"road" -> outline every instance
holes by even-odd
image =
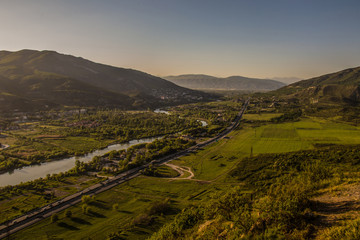
[[[7,222],[6,224],[0,225],[0,239],[4,238],[18,231],[36,223],[52,215],[76,204],[80,202],[83,195],[93,195],[101,193],[140,175],[141,175],[140,170],[147,168],[150,164],[161,165],[166,163],[174,159],[196,151],[224,137],[239,126],[242,117],[249,103],[249,99],[247,99],[239,112],[229,127],[225,130],[213,138],[207,140],[191,147],[187,149],[151,162],[139,167],[127,171],[107,180],[89,187],[81,191],[49,204],[37,209],[35,209],[17,218]]]

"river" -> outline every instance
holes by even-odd
[[[133,140],[129,142],[121,144],[117,144],[111,145],[103,149],[97,150],[93,152],[87,154],[83,156],[79,156],[66,158],[50,162],[42,163],[39,165],[35,165],[24,167],[20,169],[17,169],[12,172],[5,173],[0,175],[0,188],[8,185],[16,185],[22,182],[32,181],[41,177],[44,178],[48,174],[52,174],[56,173],[65,172],[69,170],[75,166],[75,161],[78,160],[83,162],[87,162],[91,161],[94,156],[99,156],[103,155],[108,152],[114,150],[119,150],[126,149],[134,145],[144,143],[148,143],[160,138],[162,137],[155,137],[151,138],[146,138],[137,140]]]
[[[83,162],[87,162],[91,161],[94,156],[99,156],[103,155],[108,152],[114,150],[119,150],[126,149],[134,145],[142,143],[148,143],[160,138],[162,137],[155,137],[151,138],[148,138],[133,140],[127,143],[111,145],[103,149],[97,150],[93,152],[87,154],[83,156],[71,157],[49,162],[42,163],[39,165],[33,165],[21,168],[22,169],[16,169],[11,172],[0,174],[0,188],[9,185],[15,185],[19,184],[23,182],[31,181],[42,177],[43,179],[48,174],[54,174],[62,172],[66,172],[75,166],[75,161],[78,160]],[[159,113],[170,114],[169,112],[161,109],[157,109],[153,112]],[[197,120],[204,126],[208,126],[207,122],[202,120]]]

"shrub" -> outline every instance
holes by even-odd
[[[152,224],[154,220],[154,218],[145,213],[145,214],[138,215],[133,221],[132,223],[135,225],[139,225],[148,226]]]
[[[169,199],[164,199],[166,200],[154,202],[150,207],[148,211],[149,215],[155,215],[166,214],[171,208],[170,204],[169,203]]]

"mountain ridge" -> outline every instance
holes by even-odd
[[[185,87],[193,89],[219,90],[235,90],[258,91],[268,91],[272,90],[277,89],[286,85],[286,84],[275,80],[267,79],[250,78],[241,76],[231,76],[224,78],[216,77],[208,75],[200,74],[183,74],[185,75],[171,76],[163,77],[167,80],[171,81],[176,84]]]
[[[304,100],[308,98],[310,102],[314,103],[323,102],[346,103],[356,104],[360,103],[360,67],[355,67],[339,71],[304,80],[291,84],[280,89],[274,91],[273,93],[280,94],[284,94],[290,97],[296,97]]]
[[[0,111],[9,111],[13,106],[16,97],[18,101],[24,102],[26,106],[16,104],[21,110],[34,108],[38,109],[45,106],[76,106],[117,107],[125,109],[134,109],[152,107],[161,105],[191,102],[209,98],[209,94],[180,87],[168,81],[137,70],[121,68],[93,62],[84,58],[67,55],[48,50],[40,51],[26,49],[15,52],[0,51],[0,93],[2,105],[6,104],[8,107],[0,107]],[[13,102],[9,102],[10,94]],[[32,102],[34,106],[30,106]]]

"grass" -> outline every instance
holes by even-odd
[[[60,213],[60,221],[56,223],[50,223],[50,219],[46,219],[35,225],[13,235],[13,239],[42,239],[48,236],[67,239],[67,238],[80,239],[88,237],[95,239],[104,239],[109,233],[123,230],[125,239],[145,239],[163,224],[173,218],[174,214],[189,204],[200,201],[206,201],[213,192],[220,189],[225,189],[242,183],[226,177],[228,172],[242,159],[251,155],[256,155],[262,153],[277,153],[313,149],[315,144],[329,143],[344,144],[360,144],[360,128],[315,118],[307,118],[297,122],[264,125],[253,129],[250,125],[243,125],[243,128],[233,132],[226,138],[212,144],[201,151],[194,153],[171,162],[173,164],[190,167],[195,174],[195,179],[207,181],[178,180],[174,181],[158,178],[141,176],[96,196],[97,202],[102,203],[91,207],[96,214],[82,214],[81,203],[69,209],[79,221],[75,221],[63,217],[64,213]],[[155,216],[155,222],[147,226],[132,226],[125,229],[133,219],[146,212],[151,203],[170,197],[174,213],[162,216]],[[120,209],[114,212],[112,205],[118,204]],[[163,171],[170,171],[166,167]]]
[[[172,162],[176,164],[188,166],[192,168],[197,179],[208,180],[212,180],[217,179],[225,174],[233,167],[235,162],[245,157],[250,156],[252,150],[253,155],[265,153],[277,153],[297,151],[300,150],[313,149],[315,144],[333,143],[338,144],[360,144],[360,128],[340,123],[335,123],[323,120],[307,118],[297,122],[274,124],[269,124],[254,128],[245,125],[240,131],[236,131],[230,134],[229,138],[215,143],[200,152],[182,158]]]
[[[87,152],[92,151],[99,148],[107,146],[113,142],[112,140],[102,140],[100,141],[92,138],[86,137],[68,137],[65,139],[47,139],[43,141],[49,144],[54,145],[62,149],[78,152]]]
[[[194,181],[173,181],[157,178],[141,176],[126,183],[96,196],[96,202],[90,205],[94,213],[86,214],[82,212],[81,203],[75,206],[70,208],[73,219],[65,218],[63,213],[59,213],[60,219],[57,223],[51,223],[49,218],[31,227],[13,235],[11,239],[42,239],[48,236],[67,239],[70,237],[74,239],[83,239],[89,237],[92,239],[105,239],[106,235],[113,231],[117,231],[124,228],[135,218],[145,212],[153,202],[169,198],[171,199],[171,205],[175,212],[168,215],[156,216],[155,223],[150,226],[135,226],[129,229],[126,233],[126,238],[131,239],[144,239],[163,224],[173,218],[174,214],[178,212],[189,203],[207,199],[208,194],[217,189],[221,188],[221,185],[213,184],[212,186],[200,184]],[[119,204],[119,208],[115,210],[111,207],[115,204]],[[189,196],[195,196],[189,200]]]
[[[360,238],[360,234],[359,230],[360,226],[360,218],[358,218],[358,219],[346,221],[341,225],[339,226],[332,227],[329,229],[325,230],[319,238],[320,239],[325,239],[323,240],[330,239],[348,239],[350,240],[355,239],[353,240],[358,239]]]
[[[173,178],[179,176],[179,173],[170,167],[165,165],[162,165],[156,168],[159,173],[162,177]]]
[[[16,138],[13,137],[9,135],[4,133],[0,133],[1,134],[7,137],[1,138],[0,139],[0,143],[4,144],[12,146],[10,145],[12,145],[16,142]]]
[[[0,212],[2,213],[0,216],[0,222],[4,222],[8,219],[11,219],[17,216],[22,215],[22,211],[26,212],[44,205],[55,200],[47,200],[44,194],[40,192],[36,192],[35,190],[22,190],[22,193],[5,194],[1,194],[0,207]],[[67,177],[65,182],[59,182],[55,180],[47,180],[45,190],[49,193],[53,191],[55,195],[56,199],[59,199],[76,192],[80,190],[88,187],[100,181],[93,177],[89,177],[81,176],[77,177],[71,176],[73,177]]]
[[[268,121],[272,119],[273,118],[278,117],[282,115],[282,113],[262,113],[260,114],[245,114],[243,118],[244,120],[257,121]]]

